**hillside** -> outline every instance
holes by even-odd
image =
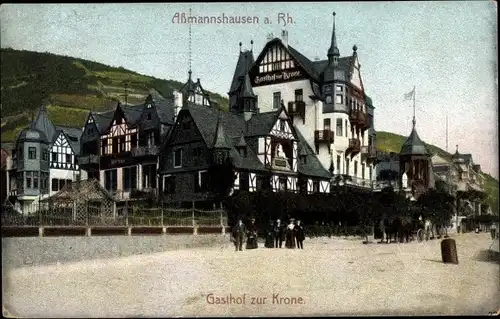
[[[398,153],[400,151],[401,147],[406,139],[406,137],[396,134],[388,132],[381,131],[377,131],[377,149],[381,151],[388,152],[394,152]],[[482,174],[485,179],[484,187],[488,195],[488,197],[485,201],[491,208],[494,214],[498,214],[499,210],[499,202],[498,198],[499,186],[499,181],[494,178],[490,175],[486,173]],[[431,153],[436,154],[448,160],[451,160],[451,154],[447,152],[436,146],[425,143],[428,149]]]
[[[46,53],[8,49],[1,48],[1,138],[2,142],[14,140],[17,133],[28,124],[36,109],[43,103],[47,103],[49,115],[56,125],[83,126],[88,110],[101,111],[113,108],[118,101],[125,101],[125,85],[127,82],[127,101],[131,104],[141,104],[152,88],[165,97],[171,96],[174,89],[180,89],[184,83],[172,80],[166,80],[144,75],[119,67],[113,67],[92,61]],[[227,108],[228,100],[218,94],[209,92],[211,99],[223,109]]]

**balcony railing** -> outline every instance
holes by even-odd
[[[132,154],[132,156],[136,157],[152,155],[157,155],[159,149],[157,145],[149,145],[147,146],[140,146],[133,148],[131,152]]]
[[[349,119],[351,123],[355,125],[359,123],[358,110],[351,110],[350,114],[349,115]]]
[[[301,101],[290,101],[292,102],[288,102],[288,114],[292,116],[297,115],[301,116],[304,120],[305,122],[305,102]]]
[[[367,114],[361,111],[358,111],[358,115],[357,113],[358,119],[358,125],[365,129],[370,127],[369,119],[368,118]]]
[[[352,138],[350,139],[349,140],[348,149],[349,149],[351,153],[359,153],[361,149],[360,140],[356,138]]]
[[[371,145],[367,146],[362,146],[361,150],[361,154],[363,154],[367,156],[367,158],[372,159],[376,158],[377,156],[376,146],[374,145]]]
[[[334,132],[329,129],[325,129],[327,130],[316,130],[315,133],[315,142],[318,143],[333,143],[334,141]]]
[[[86,155],[82,156],[77,156],[77,161],[79,165],[100,164],[99,163],[99,156],[97,155]]]

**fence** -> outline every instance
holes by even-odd
[[[227,214],[223,209],[211,210],[187,209],[159,208],[141,208],[131,212],[132,209],[119,208],[114,216],[104,214],[100,207],[89,205],[85,214],[76,215],[72,207],[40,208],[38,211],[26,214],[21,214],[14,207],[7,205],[2,206],[1,220],[2,226],[127,226],[190,227],[227,227]]]

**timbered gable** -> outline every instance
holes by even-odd
[[[296,138],[293,129],[293,125],[285,111],[283,110],[278,117],[270,132],[270,134],[282,139],[294,140]]]
[[[351,75],[350,82],[356,87],[362,91],[364,91],[360,71],[360,67],[358,58],[357,55],[354,59],[354,62],[351,71]]]
[[[137,128],[128,126],[124,114],[119,105],[113,117],[109,129],[105,133],[101,135],[101,155],[112,155],[130,151],[137,146],[138,136]]]
[[[252,86],[259,86],[300,80],[311,77],[306,71],[304,67],[294,54],[282,43],[280,39],[276,39],[267,43],[249,72],[250,78],[252,82]]]
[[[75,154],[68,140],[68,137],[63,133],[65,132],[60,132],[55,141],[52,145],[50,151],[50,168],[58,169],[71,170],[77,170],[78,168],[75,162]]]
[[[82,135],[82,140],[89,140],[94,138],[97,137],[98,133],[99,133],[98,128],[93,115],[91,114],[93,113],[89,113]]]
[[[203,140],[202,136],[198,127],[196,123],[191,115],[188,110],[184,110],[180,112],[175,124],[172,129],[172,131],[169,136],[168,144],[173,145],[186,143],[191,142],[198,142]],[[205,145],[208,147],[210,145]]]

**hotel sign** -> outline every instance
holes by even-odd
[[[270,73],[262,75],[256,75],[254,79],[254,83],[256,86],[265,85],[290,81],[295,81],[300,79],[304,77],[303,71],[299,70],[294,70],[286,71],[288,70],[278,71],[279,72]]]

